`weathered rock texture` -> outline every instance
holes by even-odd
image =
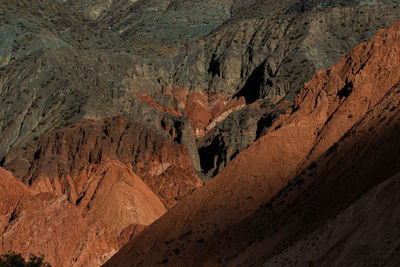
[[[11,251],[27,256],[30,254],[43,255],[46,261],[55,266],[100,266],[134,235],[146,226],[166,212],[161,202],[141,180],[130,169],[118,162],[110,161],[108,163],[94,170],[91,179],[91,195],[91,199],[81,198],[80,203],[71,203],[65,194],[39,193],[30,189],[7,171],[0,169],[1,210],[0,217],[0,253]]]
[[[297,92],[316,70],[329,67],[354,46],[369,39],[380,28],[388,26],[400,17],[397,1],[260,1],[203,1],[181,0],[125,1],[110,0],[82,1],[12,1],[3,1],[0,6],[0,34],[3,41],[0,45],[0,163],[10,149],[31,141],[51,131],[82,119],[98,119],[121,114],[128,118],[150,124],[180,137],[174,141],[186,145],[196,172],[205,174],[205,178],[211,178],[224,168],[231,159],[264,133],[269,124],[259,129],[269,114],[273,117],[290,107]],[[215,161],[202,170],[197,151],[206,149],[214,142],[220,149],[208,153]],[[249,122],[238,127],[236,121],[239,117]],[[258,112],[250,107],[250,103],[259,103]],[[276,106],[282,100],[285,104]]]
[[[191,192],[202,184],[194,172],[189,155],[185,146],[174,143],[169,136],[152,129],[125,119],[122,116],[98,120],[83,120],[64,128],[45,135],[30,145],[17,148],[8,155],[3,165],[12,171],[33,189],[39,192],[50,192],[58,194],[67,194],[69,200],[74,203],[86,198],[90,199],[92,193],[87,194],[91,187],[91,182],[94,171],[99,165],[102,169],[111,160],[116,160],[125,165],[131,165],[134,172],[140,176],[153,192],[159,196],[166,207],[171,207],[179,200]]]
[[[396,136],[393,113],[384,110],[378,119],[371,115],[385,98],[397,103],[397,96],[385,95],[398,81],[397,27],[381,32],[368,44],[363,44],[333,68],[321,72],[300,92],[304,82],[309,81],[314,73],[335,63],[354,46],[372,37],[378,29],[388,26],[400,17],[399,1],[286,0],[282,1],[194,0],[97,0],[93,1],[75,0],[11,0],[0,2],[0,166],[8,170],[23,183],[15,181],[8,172],[1,170],[1,190],[15,189],[0,196],[2,252],[12,250],[26,254],[45,254],[45,259],[56,266],[96,266],[106,261],[121,245],[140,233],[146,239],[134,242],[141,250],[135,260],[149,266],[160,263],[189,264],[244,263],[250,254],[233,244],[249,244],[253,235],[245,236],[242,231],[252,224],[247,221],[241,226],[241,221],[254,214],[259,205],[267,202],[293,178],[337,143],[358,123],[369,118],[371,126],[392,119],[387,128]],[[353,198],[337,189],[344,201],[329,207],[333,215],[344,209]],[[263,263],[279,252],[265,250],[252,257],[252,263]],[[382,126],[371,143],[363,144],[365,149],[391,138],[385,135]],[[360,195],[390,174],[382,173],[381,178],[369,182],[356,193]],[[171,207],[171,212],[149,229],[144,228]],[[229,242],[219,237],[218,231],[231,238],[237,230],[237,241]],[[204,180],[218,176],[199,192],[194,191],[203,184],[198,177]],[[315,229],[311,227],[288,240],[300,239]],[[332,175],[339,175],[336,169],[345,165],[337,163]],[[353,160],[363,167],[364,159],[357,158]],[[158,254],[146,253],[153,245]],[[324,224],[326,216],[314,221]],[[182,199],[188,200],[172,209]],[[219,259],[218,253],[229,257]],[[254,230],[260,220],[254,220]],[[254,145],[242,152],[257,139]],[[387,110],[396,111],[391,105]],[[268,255],[261,259],[256,255]]]
[[[104,266],[150,266],[166,264],[175,266],[246,265],[258,265],[266,262],[332,219],[375,186],[399,174],[400,100],[399,72],[400,68],[400,21],[386,30],[380,30],[370,42],[361,44],[334,66],[326,70],[318,72],[304,88],[296,99],[294,107],[272,124],[267,134],[233,159],[226,168],[200,190],[195,192],[136,237]],[[384,261],[389,267],[398,265],[399,257],[391,257],[398,244],[388,243],[389,253],[380,256],[376,254],[359,258],[377,263]],[[378,240],[385,240],[389,229],[376,234]],[[337,262],[344,262],[349,253],[336,255]],[[315,254],[322,256],[314,261],[328,263],[322,254]],[[390,218],[384,218],[390,228],[393,224]],[[354,248],[363,244],[347,243]],[[392,199],[397,201],[396,196],[390,195]]]
[[[14,251],[18,253],[43,255],[48,262],[56,266],[97,266],[103,263],[110,257],[124,244],[163,214],[180,200],[203,184],[195,174],[187,149],[182,145],[174,143],[169,135],[118,116],[99,120],[83,120],[61,129],[44,135],[31,144],[14,148],[4,161],[4,165],[15,173],[25,185],[2,169],[0,187],[3,191],[0,198],[1,208],[1,243],[0,252]]]

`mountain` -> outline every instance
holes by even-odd
[[[127,241],[125,235],[135,235],[146,225],[150,223],[166,212],[161,202],[132,170],[115,161],[110,161],[109,163],[93,171],[91,185],[95,191],[90,200],[83,199],[84,207],[71,203],[66,195],[59,195],[46,192],[38,193],[28,187],[2,168],[0,172],[1,207],[0,226],[1,240],[0,251],[4,253],[11,251],[20,251],[24,257],[31,254],[44,256],[48,262],[55,266],[70,266],[101,265]]]
[[[195,170],[202,179],[212,178],[232,159],[252,142],[264,134],[274,119],[290,107],[297,92],[316,70],[327,68],[336,62],[354,46],[371,38],[377,30],[388,26],[400,17],[397,1],[267,1],[192,1],[188,0],[118,1],[59,1],[41,0],[34,3],[30,1],[5,1],[0,5],[2,43],[1,48],[1,127],[0,162],[12,148],[21,147],[47,133],[82,119],[98,119],[122,115],[132,120],[153,125],[160,131],[182,136],[176,141],[187,146]]]
[[[110,160],[116,160],[122,164],[131,166],[152,191],[156,193],[166,207],[171,207],[180,199],[203,184],[194,172],[189,155],[184,146],[174,143],[167,134],[156,133],[151,129],[141,124],[130,121],[119,116],[100,120],[83,120],[72,124],[66,127],[43,136],[25,147],[11,151],[5,159],[4,166],[15,173],[20,179],[32,188],[40,192],[50,192],[60,194],[66,194],[71,202],[78,204],[81,200],[91,198],[91,183],[94,168],[105,166]]]
[[[343,137],[386,99],[397,101],[390,93],[396,82],[396,54],[392,43],[379,43],[382,31],[368,44],[364,43],[334,67],[330,68],[355,46],[372,38],[379,29],[387,27],[400,18],[399,1],[378,0],[370,1],[315,0],[311,1],[163,0],[142,1],[98,0],[88,1],[78,0],[0,1],[0,191],[0,253],[43,254],[46,261],[56,266],[98,266],[104,263],[132,238],[138,247],[149,249],[141,243],[153,244],[160,252],[137,256],[138,264],[142,257],[145,263],[193,263],[199,255],[210,255],[208,264],[219,262],[216,244],[228,244],[219,254],[238,257],[220,260],[230,265],[248,257],[244,249],[224,242],[217,234],[247,228],[248,219],[308,166],[312,166]],[[283,251],[266,252],[263,258],[253,257],[254,263],[266,263],[272,257],[286,257]],[[367,184],[356,192],[360,196],[394,173],[383,173],[381,178]],[[333,213],[346,212],[348,201],[360,199],[348,197],[340,206],[329,206]],[[238,230],[237,244],[249,244],[253,237]],[[385,140],[394,148],[397,144],[377,131],[378,138],[366,149]],[[122,250],[111,262],[131,258]],[[293,236],[299,240],[317,228],[311,228]],[[384,109],[378,120],[393,116]],[[376,118],[368,118],[370,125],[380,125]],[[389,50],[384,51],[370,45],[377,43]],[[204,228],[204,236],[191,226]],[[170,237],[180,241],[174,248]],[[331,169],[321,167],[321,171],[337,173]],[[364,167],[364,159],[358,159],[357,164]],[[322,217],[318,223],[326,223],[326,218]],[[292,252],[298,249],[291,242]],[[393,26],[388,34],[397,30]]]
[[[395,253],[398,248],[398,238],[392,235],[398,233],[398,216],[392,215],[398,212],[399,199],[394,188],[398,188],[399,160],[399,124],[400,88],[398,75],[400,64],[399,53],[400,21],[386,30],[380,30],[371,41],[358,46],[331,68],[320,71],[305,86],[295,100],[294,107],[275,121],[265,135],[231,161],[225,169],[203,187],[190,195],[122,248],[105,266],[152,266],[164,264],[174,266],[214,266],[263,265],[269,266],[321,264],[331,266],[353,263],[383,264],[387,266],[398,266],[400,258]]]
[[[0,174],[1,194],[4,198],[0,199],[5,208],[1,215],[2,219],[0,252],[17,251],[25,256],[30,254],[43,255],[50,264],[57,266],[68,266],[101,265],[132,237],[161,216],[181,199],[203,184],[193,171],[190,158],[184,146],[175,143],[165,134],[156,134],[149,128],[120,117],[106,119],[79,121],[57,131],[46,134],[21,150],[12,151],[5,160],[4,166],[16,174],[18,178],[3,170]]]

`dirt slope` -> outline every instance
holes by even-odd
[[[399,257],[400,217],[400,199],[398,194],[400,187],[400,174],[397,175],[378,185],[374,189],[362,196],[362,198],[347,208],[334,218],[290,247],[286,249],[281,253],[268,260],[263,266],[309,266],[310,262],[317,266],[370,266],[374,264],[378,266],[398,266],[400,261]]]
[[[339,212],[377,183],[394,175],[399,162],[398,151],[399,96],[398,91],[400,64],[400,21],[386,30],[380,30],[371,41],[360,45],[330,69],[318,72],[297,97],[294,108],[275,122],[267,134],[234,159],[218,176],[179,204],[166,215],[146,229],[108,262],[105,266],[153,266],[159,264],[167,264],[175,266],[228,264],[233,265],[261,263],[288,246],[292,242]],[[293,209],[294,202],[286,203],[283,208],[272,209],[272,214],[254,222],[266,221],[265,231],[271,234],[265,242],[251,246],[254,229],[263,229],[262,224],[252,225],[251,221],[257,217],[255,211],[268,202],[296,176],[320,165],[310,177],[315,183],[300,193],[292,193],[294,200],[302,200],[304,205]],[[281,234],[271,226],[284,217],[290,231]],[[287,215],[297,211],[302,212],[303,206],[312,218],[322,218],[314,222],[303,215],[292,218]],[[322,168],[318,161],[323,161],[323,153],[328,150],[335,159],[331,167],[325,158]],[[312,201],[305,196],[316,194]],[[285,206],[289,212],[282,215]],[[338,203],[337,196],[344,196]],[[344,148],[339,144],[343,138]],[[336,153],[337,145],[342,149]],[[341,177],[347,177],[343,183]]]

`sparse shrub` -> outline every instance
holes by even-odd
[[[8,253],[7,254],[1,255],[0,258],[0,267],[51,267],[51,265],[45,262],[44,263],[43,257],[33,256],[35,255],[30,255],[30,256],[27,262],[20,254]]]

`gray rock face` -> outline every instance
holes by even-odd
[[[327,68],[335,63],[348,51],[361,42],[368,40],[379,29],[388,26],[399,18],[399,10],[385,5],[367,5],[362,4],[351,6],[340,6],[330,5],[323,9],[320,5],[315,9],[298,13],[291,7],[286,13],[280,15],[278,10],[273,18],[262,18],[244,19],[234,18],[226,23],[205,39],[190,47],[185,65],[178,67],[176,83],[185,88],[204,88],[210,92],[217,93],[223,92],[234,97],[243,96],[248,104],[266,99],[276,104],[286,100],[290,104],[298,92],[316,71]],[[221,123],[216,127],[214,132],[206,137],[200,144],[200,151],[212,152],[208,149],[212,143],[222,146],[215,154],[216,162],[211,170],[206,169],[205,172],[215,174],[231,159],[219,151],[234,150],[238,153],[244,149],[257,138],[256,125],[260,118],[248,116],[243,124],[232,124],[231,128],[227,127],[227,123]],[[240,142],[232,141],[227,142],[225,138],[240,140]],[[226,138],[221,132],[229,133]],[[243,115],[252,113],[241,111]],[[193,68],[194,64],[203,67]]]
[[[119,114],[152,126],[155,130],[168,132],[174,140],[187,146],[195,169],[209,178],[215,175],[236,155],[265,132],[270,121],[290,106],[295,95],[317,70],[330,66],[357,44],[370,38],[377,30],[388,26],[400,17],[397,1],[258,1],[212,0],[204,1],[182,0],[123,1],[115,0],[82,1],[78,0],[56,1],[45,0],[34,2],[23,0],[0,3],[0,138],[0,163],[11,148],[28,143],[48,132],[84,118],[93,119],[114,116]],[[215,127],[204,127],[204,135],[196,135],[196,124],[186,111],[191,108],[189,99],[196,92],[202,92],[210,110],[215,96],[221,96],[225,102],[220,112],[230,110],[230,115],[216,121],[220,113],[213,114],[205,124],[215,123]],[[228,103],[244,97],[246,105],[233,111]],[[179,98],[173,88],[183,89],[184,98]]]

